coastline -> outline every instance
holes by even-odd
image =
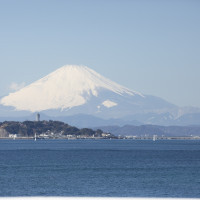
[[[38,140],[112,140],[110,139],[115,140],[153,140],[152,137],[128,137],[126,136],[122,138],[121,136],[117,138],[105,138],[101,137],[97,138],[90,137],[80,138],[36,138]],[[153,141],[160,140],[200,140],[200,137],[179,137],[173,136],[175,137],[158,137]],[[35,140],[35,138],[36,137],[17,137],[14,139],[11,137],[0,137],[0,140]]]

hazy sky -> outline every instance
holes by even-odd
[[[0,1],[0,95],[1,97],[44,76],[62,66],[68,64],[81,64],[89,67],[108,78],[122,85],[145,94],[149,94],[161,97],[179,106],[200,106],[200,0],[194,0],[94,0],[1,0]]]

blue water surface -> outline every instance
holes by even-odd
[[[129,197],[187,197],[200,198],[200,140],[159,140],[155,141],[145,140],[36,140],[0,140],[0,196],[68,196]]]

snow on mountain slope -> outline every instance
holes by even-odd
[[[102,103],[105,107],[109,108],[115,106],[117,106],[117,103],[114,102],[109,100],[107,100]]]
[[[78,106],[83,105],[89,101],[93,97],[98,97],[100,90],[106,90],[114,93],[121,96],[138,96],[143,99],[145,97],[141,94],[128,89],[114,82],[113,82],[97,73],[93,70],[85,66],[67,65],[62,67],[41,79],[27,86],[16,92],[12,93],[5,97],[1,99],[0,104],[7,106],[13,106],[17,110],[24,110],[34,112],[56,109],[65,110]],[[102,104],[108,108],[111,107],[118,105],[116,102],[108,101],[108,99],[103,99]]]

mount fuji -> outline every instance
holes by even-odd
[[[4,97],[0,101],[0,110],[13,115],[16,113],[18,117],[22,113],[27,115],[31,113],[40,112],[46,115],[54,117],[64,117],[76,115],[90,115],[106,119],[119,119],[138,120],[138,116],[141,122],[144,117],[147,123],[149,123],[153,120],[159,120],[163,119],[168,120],[174,120],[180,113],[180,108],[158,97],[147,95],[131,90],[116,83],[102,76],[93,70],[85,66],[67,65],[60,68],[41,79],[19,90]],[[145,116],[149,116],[146,119]]]

